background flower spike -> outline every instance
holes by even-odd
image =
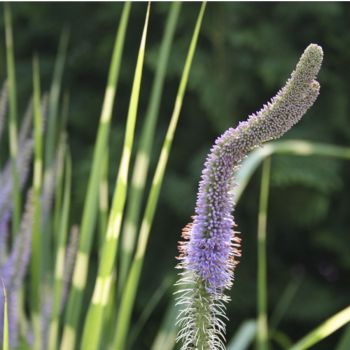
[[[298,122],[315,101],[319,93],[319,83],[315,80],[321,66],[323,55],[322,47],[312,43],[305,50],[286,85],[259,111],[249,116],[247,121],[242,122],[235,128],[230,128],[216,140],[206,160],[200,181],[193,223],[185,227],[182,236],[185,240],[179,244],[180,255],[178,268],[182,269],[178,283],[182,287],[177,302],[181,310],[178,316],[179,333],[177,339],[182,342],[182,349],[192,349],[207,350],[224,349],[225,319],[225,303],[229,298],[224,292],[232,286],[234,269],[237,263],[236,258],[239,254],[240,240],[234,229],[234,219],[232,213],[234,209],[234,201],[232,190],[235,183],[235,171],[248,152],[267,141],[280,137]]]

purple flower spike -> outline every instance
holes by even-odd
[[[225,325],[222,320],[225,316],[225,303],[229,299],[223,292],[232,286],[234,268],[237,263],[236,257],[240,255],[239,247],[241,242],[234,229],[234,221],[232,213],[234,209],[234,200],[232,191],[235,184],[235,172],[243,158],[253,149],[267,141],[281,136],[298,122],[315,101],[319,93],[319,84],[315,79],[320,69],[323,57],[323,51],[318,45],[312,44],[307,47],[285,87],[259,111],[251,116],[235,128],[230,128],[216,140],[206,160],[200,181],[193,223],[186,226],[182,235],[184,242],[180,242],[179,248],[180,254],[178,267],[183,269],[178,285],[184,285],[184,289],[179,291],[180,295],[178,302],[182,309],[178,318],[178,322],[180,329],[177,339],[182,341],[182,349],[197,349],[202,350],[225,349],[224,342]]]
[[[9,337],[11,348],[15,348],[18,340],[18,330],[19,324],[18,315],[18,293],[21,289],[29,261],[31,252],[31,243],[33,220],[33,208],[31,191],[28,194],[24,213],[22,217],[21,225],[19,234],[17,235],[10,255],[5,263],[0,268],[0,276],[4,282],[7,291],[8,303]],[[1,291],[0,294],[0,330],[4,329],[3,328],[3,313],[4,301]],[[0,343],[2,342],[2,332],[0,331]]]

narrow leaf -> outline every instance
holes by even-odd
[[[302,350],[307,349],[324,339],[346,324],[350,322],[350,305],[344,309],[333,316],[324,322],[318,327],[312,331],[292,346],[289,350]]]
[[[84,204],[80,233],[80,237],[76,263],[74,268],[72,285],[68,299],[68,304],[66,310],[65,322],[61,346],[61,350],[73,350],[75,346],[78,325],[82,306],[84,290],[86,285],[90,253],[98,208],[98,194],[103,156],[107,146],[113,107],[115,98],[124,43],[126,29],[130,11],[131,3],[125,3],[116,37],[112,58],[109,70],[108,80],[103,103],[97,137],[94,152],[91,171],[88,184],[87,192]]]
[[[111,289],[111,283],[113,276],[114,263],[118,245],[123,214],[126,199],[129,167],[132,150],[141,82],[147,33],[150,7],[150,4],[148,4],[141,42],[140,44],[136,66],[130,100],[123,150],[117,177],[115,190],[108,222],[106,235],[104,241],[100,261],[97,279],[95,285],[93,295],[89,307],[84,327],[81,349],[98,349],[100,341],[104,315],[108,302]]]
[[[115,339],[114,337],[113,348],[118,349],[123,349],[125,345],[126,336],[129,328],[131,313],[133,307],[142,266],[150,231],[152,224],[166,167],[182,105],[184,95],[186,88],[191,66],[195,51],[201,25],[206,5],[202,3],[190,45],[175,102],[173,112],[155,172],[152,183],[150,193],[147,200],[145,212],[141,225],[136,251],[122,296],[120,308],[117,317]]]

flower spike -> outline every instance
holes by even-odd
[[[179,291],[180,296],[177,303],[181,308],[178,318],[179,331],[178,340],[182,342],[182,350],[189,349],[207,350],[224,349],[225,319],[225,304],[230,298],[224,293],[233,285],[234,269],[237,263],[236,258],[240,256],[240,239],[234,229],[235,225],[232,213],[234,209],[234,201],[232,190],[235,184],[235,172],[243,158],[252,150],[264,142],[280,137],[298,122],[315,101],[319,93],[319,83],[315,80],[321,66],[323,55],[322,47],[312,43],[305,50],[286,85],[259,111],[249,116],[247,121],[240,122],[236,128],[230,128],[216,140],[205,162],[198,191],[195,213],[192,223],[186,226],[182,234],[184,241],[179,243],[180,254],[178,268],[182,269],[178,285],[182,285],[183,289]]]

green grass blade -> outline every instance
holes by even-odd
[[[14,51],[12,27],[10,6],[8,3],[4,3],[4,12],[6,43],[6,53],[8,82],[9,96],[9,138],[10,146],[11,168],[13,185],[12,196],[13,207],[12,222],[12,230],[14,236],[19,229],[21,213],[21,200],[19,184],[19,175],[16,162],[18,150],[17,119],[17,102],[16,81],[15,68]]]
[[[289,350],[302,350],[307,349],[314,345],[333,333],[340,328],[346,324],[350,322],[350,305],[344,309],[333,316],[324,322],[318,327],[312,331],[292,346]]]
[[[267,309],[267,264],[266,241],[267,214],[269,189],[270,169],[270,158],[266,158],[263,163],[259,209],[258,221],[257,248],[257,274],[258,272],[257,281],[257,303],[258,307],[257,314],[257,350],[268,350],[268,332]]]
[[[335,350],[346,350],[350,349],[350,325],[348,325],[344,331],[344,332]]]
[[[71,160],[68,154],[66,158],[65,171],[65,178],[63,199],[58,236],[58,244],[56,258],[53,294],[52,317],[50,326],[49,341],[49,349],[53,350],[57,349],[57,342],[59,323],[59,319],[61,308],[62,293],[64,281],[64,273],[66,250],[68,225],[70,205],[71,187]]]
[[[65,131],[65,122],[63,122],[67,119],[68,111],[69,99],[66,93],[63,100],[62,115],[62,119],[61,117],[62,124],[59,128],[61,131],[61,140],[59,141],[59,145],[57,153],[57,160],[55,182],[55,198],[53,218],[54,247],[57,247],[57,235],[60,229],[60,224],[61,214],[63,195],[63,182],[64,174],[65,152],[65,140],[66,136]]]
[[[64,174],[65,166],[66,144],[66,135],[63,133],[61,136],[57,152],[55,175],[55,200],[53,214],[53,239],[52,246],[55,252],[57,251],[61,223],[62,209],[62,204],[64,193]]]
[[[106,149],[102,166],[102,170],[99,189],[99,229],[100,247],[102,247],[107,227],[108,219],[109,200],[108,199],[108,180],[109,158],[109,151],[107,147]]]
[[[248,348],[254,340],[256,335],[257,328],[257,324],[255,320],[247,320],[242,323],[233,337],[229,343],[227,347],[227,350],[244,350],[248,349]]]
[[[57,122],[60,95],[64,68],[67,49],[69,37],[68,30],[63,30],[61,35],[55,62],[54,69],[48,101],[48,110],[46,116],[47,124],[43,164],[44,168],[43,187],[43,197],[49,198],[52,193],[53,180],[56,176],[57,154],[57,139],[61,131]],[[48,233],[43,236],[44,244],[44,252],[46,252],[44,258],[48,263],[44,265],[49,273],[45,275],[53,276],[53,261],[49,253],[53,245],[53,238],[51,232],[53,232],[53,221],[45,215],[44,225],[43,230]]]
[[[98,349],[100,340],[105,309],[109,299],[110,287],[113,276],[114,263],[116,255],[127,191],[129,166],[132,150],[137,113],[138,103],[142,77],[142,73],[146,41],[150,8],[150,4],[148,4],[146,16],[137,61],[130,100],[123,150],[117,177],[115,190],[105,238],[102,250],[97,278],[91,302],[89,306],[83,333],[81,349]]]
[[[281,141],[271,142],[266,144],[260,148],[250,153],[247,158],[243,161],[241,166],[237,173],[236,181],[239,185],[234,189],[235,193],[235,198],[236,202],[239,200],[249,181],[252,175],[262,161],[267,157],[273,154],[290,154],[302,156],[324,156],[333,157],[350,160],[350,147],[345,147],[335,146],[328,144],[318,143],[299,140],[288,140],[286,141]]]
[[[151,350],[171,350],[175,347],[176,337],[176,325],[177,309],[173,303],[173,301],[171,301],[167,309],[163,320],[159,330],[155,339],[152,345]]]
[[[73,273],[73,280],[68,299],[63,337],[61,345],[61,350],[73,350],[75,345],[81,310],[84,290],[86,285],[90,252],[95,225],[98,207],[98,194],[103,156],[107,146],[112,112],[119,74],[121,58],[123,49],[126,29],[130,11],[131,3],[125,3],[118,30],[116,37],[112,58],[109,71],[108,79],[100,120],[95,148],[93,157],[92,168],[89,179],[87,193],[84,205],[81,227],[79,245],[76,262]]]
[[[57,132],[57,127],[56,122],[58,111],[59,100],[66,55],[67,51],[69,36],[68,30],[64,30],[61,35],[54,70],[53,77],[50,89],[49,100],[48,112],[47,129],[46,137],[45,158],[45,172],[49,172],[51,167],[52,169],[53,161],[55,158],[55,152]]]
[[[9,350],[9,335],[8,316],[8,312],[7,295],[5,286],[3,281],[1,278],[2,284],[4,304],[3,325],[3,329],[1,330],[3,333],[3,350]]]
[[[5,81],[2,86],[0,93],[0,141],[2,136],[2,135],[5,124],[6,115],[7,111],[8,97],[8,89],[7,82]]]
[[[128,340],[128,348],[133,348],[133,343],[138,337],[147,321],[154,310],[159,303],[162,298],[169,289],[169,288],[173,286],[174,281],[173,277],[168,276],[164,279],[162,283],[154,292],[147,302],[138,320],[135,325],[131,331],[130,336]]]
[[[42,137],[43,139],[42,128],[41,99],[40,84],[40,78],[39,63],[37,58],[34,58],[33,63],[33,104],[34,126],[34,163],[33,186],[33,198],[34,210],[33,231],[32,246],[31,269],[31,306],[35,337],[35,348],[40,349],[41,329],[40,319],[41,305],[40,288],[43,284],[43,263],[42,259],[43,255],[43,238],[41,232],[41,204],[42,182],[42,170],[43,166],[42,153]]]
[[[130,272],[127,279],[126,286],[122,294],[121,305],[117,317],[116,332],[113,347],[115,349],[123,349],[125,345],[126,336],[129,328],[131,312],[133,307],[137,288],[149,235],[157,204],[166,166],[180,113],[192,62],[204,13],[205,9],[205,3],[203,3],[200,10],[186,60],[177,95],[173,112],[163,145],[160,156],[153,179],[149,196],[147,200],[145,212],[141,225],[139,237],[137,245],[136,253],[132,262]]]
[[[295,277],[290,280],[278,301],[271,315],[270,320],[270,329],[277,329],[280,322],[283,318],[293,299],[295,295],[300,288],[303,276],[298,273]]]
[[[270,341],[278,345],[279,349],[284,350],[288,350],[292,345],[292,343],[289,337],[284,333],[280,331],[274,330],[270,331],[269,333]]]
[[[148,172],[156,124],[158,118],[160,102],[162,95],[169,55],[181,6],[181,2],[173,2],[170,7],[159,55],[154,81],[151,92],[150,99],[145,116],[145,122],[142,129],[134,167],[132,177],[128,202],[126,210],[126,214],[121,241],[120,279],[120,286],[123,285],[129,268],[130,262],[135,246],[136,236],[139,220],[143,195]]]

